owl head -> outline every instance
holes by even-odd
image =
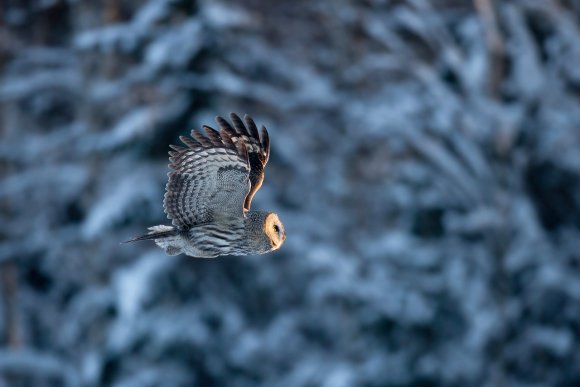
[[[276,250],[281,247],[284,242],[286,238],[286,235],[284,227],[282,223],[278,218],[277,214],[273,213],[268,213],[265,218],[264,223],[263,230],[265,234],[268,238],[271,245],[271,250]]]

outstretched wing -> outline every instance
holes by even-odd
[[[265,172],[265,168],[269,158],[269,138],[267,130],[263,125],[261,128],[261,138],[255,123],[251,117],[246,114],[244,118],[245,124],[236,113],[230,113],[230,117],[233,124],[233,128],[224,118],[217,116],[216,120],[221,130],[229,135],[235,144],[245,143],[248,151],[250,167],[250,176],[251,188],[245,200],[244,208],[247,212],[250,208],[252,199],[254,195],[260,188],[264,179]]]
[[[185,229],[195,225],[211,222],[221,218],[242,217],[245,199],[250,189],[249,175],[250,169],[247,149],[244,141],[234,141],[226,131],[218,132],[206,126],[206,136],[195,130],[191,131],[191,137],[179,137],[186,147],[176,146],[171,146],[169,167],[173,170],[168,173],[169,178],[164,199],[164,209],[167,216],[178,229]]]

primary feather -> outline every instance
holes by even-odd
[[[249,211],[254,194],[260,189],[264,178],[265,168],[269,158],[269,139],[267,129],[262,125],[262,137],[259,135],[256,124],[250,116],[246,115],[245,118],[246,126],[237,114],[231,113],[230,117],[234,125],[233,128],[226,120],[221,117],[217,117],[216,120],[222,131],[228,134],[236,144],[241,143],[245,143],[248,151],[249,161],[251,167],[250,174],[251,189],[245,200],[244,209]]]

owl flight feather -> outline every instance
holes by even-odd
[[[250,210],[252,199],[262,184],[270,150],[269,136],[265,127],[261,126],[261,136],[253,119],[247,115],[243,119],[231,112],[230,117],[232,125],[222,117],[215,117],[220,131],[204,125],[205,135],[196,130],[191,131],[190,137],[179,137],[184,146],[170,145],[170,172],[163,203],[166,215],[172,222],[172,226],[162,225],[150,227],[148,234],[136,237],[128,241],[153,240],[170,255],[184,254],[201,258],[211,258],[223,255],[263,254],[278,249],[284,243],[286,236],[283,225],[275,213]]]

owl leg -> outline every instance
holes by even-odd
[[[179,254],[183,252],[183,249],[186,242],[182,236],[178,234],[174,234],[166,237],[158,238],[154,239],[155,243],[160,247],[165,250],[166,254],[171,256]]]
[[[182,252],[181,248],[171,245],[167,245],[169,246],[165,247],[165,251],[167,255],[172,256],[180,254]]]

